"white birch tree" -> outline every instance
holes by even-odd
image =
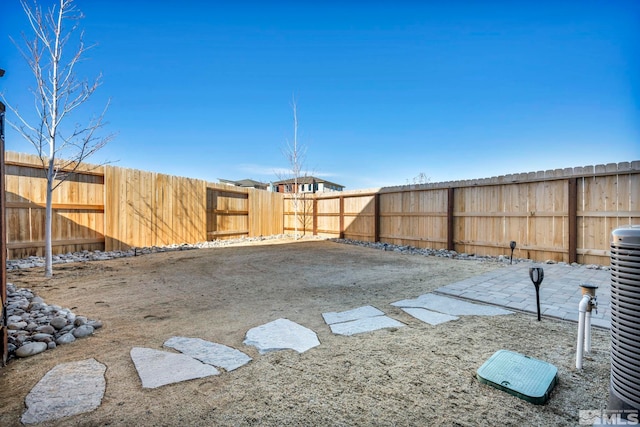
[[[300,201],[299,182],[303,175],[303,168],[306,149],[298,140],[298,119],[297,102],[293,97],[292,104],[294,126],[293,141],[291,142],[287,141],[287,145],[284,151],[286,157],[289,164],[291,177],[289,179],[293,180],[294,219],[294,239],[298,240],[299,236],[298,228],[300,211]]]
[[[76,68],[91,47],[84,44],[84,32],[79,29],[79,21],[84,17],[71,0],[56,0],[45,13],[35,0],[30,6],[25,0],[20,1],[33,33],[31,38],[23,33],[24,47],[13,41],[26,61],[35,79],[35,88],[30,89],[34,97],[35,119],[31,120],[9,104],[9,108],[18,119],[8,123],[34,147],[45,171],[46,179],[45,250],[45,276],[52,277],[52,192],[77,171],[82,162],[109,142],[114,135],[101,136],[99,132],[105,124],[103,120],[109,103],[104,108],[100,114],[87,120],[86,124],[67,125],[72,114],[92,96],[101,83],[101,74],[92,81],[77,78]]]

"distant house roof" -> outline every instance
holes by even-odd
[[[339,184],[335,183],[319,178],[311,176],[298,177],[297,182],[299,184],[304,184],[323,183],[337,187],[344,188],[344,186]],[[273,185],[287,184],[291,184],[295,183],[295,178],[290,178],[292,179],[288,179],[274,182]]]
[[[257,181],[250,179],[245,179],[236,181],[223,179],[219,179],[219,182],[225,184],[248,188],[267,189],[268,184]]]

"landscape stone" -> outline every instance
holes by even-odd
[[[76,340],[75,336],[71,333],[65,333],[56,339],[56,344],[61,345],[71,343],[75,341]]]
[[[162,345],[177,350],[202,362],[230,371],[234,370],[246,364],[252,360],[248,355],[236,349],[221,344],[215,343],[198,338],[178,337],[171,337]]]
[[[206,377],[219,374],[219,372],[215,367],[201,362],[187,355],[173,353],[146,348],[134,347],[130,353],[131,357],[142,383],[142,388],[156,388],[165,385],[193,379]]]
[[[78,327],[86,324],[88,320],[87,319],[86,317],[82,316],[76,316],[74,321],[73,322],[74,326]]]
[[[459,317],[433,311],[422,308],[402,308],[403,311],[415,318],[421,321],[429,324],[435,326],[439,324],[454,320],[458,320]]]
[[[50,325],[54,327],[56,329],[61,329],[67,325],[67,321],[66,318],[60,317],[55,317],[50,321]]]
[[[76,338],[81,338],[86,337],[94,333],[94,329],[91,325],[84,324],[74,329],[73,334]]]
[[[11,323],[8,325],[8,329],[16,330],[20,330],[25,329],[28,324],[24,321],[18,321],[20,322]]]
[[[434,294],[425,294],[413,299],[402,300],[391,304],[391,305],[402,308],[421,308],[447,314],[454,316],[469,315],[475,315],[490,316],[512,314],[512,312],[498,307],[472,303],[453,298],[446,297]]]
[[[103,325],[102,321],[98,320],[91,320],[87,322],[89,323],[87,324],[91,325],[94,329],[98,329],[103,327]]]
[[[368,317],[340,323],[335,323],[330,325],[331,331],[335,334],[350,336],[355,334],[373,331],[386,328],[397,328],[405,326],[404,324],[387,316],[377,316],[375,317]]]
[[[48,342],[52,340],[53,338],[54,337],[50,334],[42,333],[38,333],[31,336],[31,337],[33,341],[37,341]]]
[[[93,359],[82,360],[58,365],[48,372],[34,387],[25,398],[25,402],[27,409],[22,415],[21,420],[23,424],[35,424],[92,411],[100,406],[105,390],[106,384],[104,376],[107,367]]]
[[[30,342],[23,345],[17,349],[15,353],[17,357],[21,357],[22,358],[31,356],[37,354],[41,353],[47,349],[47,344],[43,342]]]
[[[55,328],[48,324],[45,325],[37,326],[36,331],[40,333],[53,334],[56,332]]]
[[[316,334],[311,330],[287,319],[282,318],[251,329],[246,334],[245,345],[254,346],[258,349],[259,353],[263,354],[274,351],[292,349],[302,353],[320,344]]]
[[[10,324],[22,321],[23,320],[22,316],[18,315],[10,315],[12,316],[8,316],[7,321],[8,324]]]
[[[384,315],[385,313],[376,308],[369,305],[346,311],[340,312],[331,312],[323,313],[322,315],[325,321],[328,325],[336,323],[340,323],[364,318]]]

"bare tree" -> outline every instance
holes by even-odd
[[[417,185],[429,183],[431,181],[430,177],[425,174],[424,172],[420,172],[417,176],[413,177],[413,178],[411,183],[407,178],[407,184],[411,184]]]
[[[31,6],[22,0],[21,4],[34,34],[31,39],[23,33],[24,49],[13,41],[26,61],[35,78],[36,87],[30,91],[34,94],[36,119],[32,122],[12,105],[8,106],[17,118],[16,122],[8,121],[12,127],[34,146],[45,170],[46,178],[45,249],[45,276],[52,277],[52,244],[51,237],[52,215],[52,192],[77,171],[82,162],[109,142],[114,135],[100,136],[99,131],[105,126],[103,120],[109,102],[99,115],[89,119],[85,125],[65,126],[72,113],[89,100],[101,83],[101,74],[93,81],[77,79],[75,68],[92,46],[85,46],[83,39],[83,31],[79,31],[79,21],[84,17],[71,0],[58,0],[45,13],[35,1]]]
[[[294,97],[291,104],[293,112],[294,128],[293,139],[292,143],[288,141],[284,153],[289,164],[290,172],[290,176],[288,179],[293,181],[293,185],[292,189],[294,205],[294,238],[298,240],[299,236],[298,227],[300,211],[300,191],[299,184],[303,176],[303,168],[306,151],[306,147],[298,142],[298,120],[297,103]]]

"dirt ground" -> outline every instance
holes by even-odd
[[[162,253],[109,261],[56,265],[53,279],[43,279],[41,269],[9,273],[9,282],[32,289],[48,303],[70,308],[78,315],[101,320],[105,325],[92,336],[26,359],[14,359],[0,371],[0,426],[19,425],[26,395],[49,369],[60,363],[93,358],[106,365],[107,390],[98,410],[46,424],[54,426],[214,426],[285,425],[330,426],[477,426],[481,425],[546,426],[578,425],[578,410],[602,408],[608,400],[609,364],[609,332],[593,329],[593,352],[586,357],[583,371],[575,371],[576,324],[546,319],[538,323],[534,315],[525,314],[491,317],[465,317],[435,327],[421,322],[388,304],[402,299],[413,298],[447,284],[500,267],[496,264],[408,255],[318,240],[297,242],[282,240],[219,248]],[[174,335],[200,338],[238,348],[253,357],[251,364],[218,376],[184,382],[153,389],[143,389],[128,352],[135,346],[162,349],[162,342]],[[474,373],[498,349],[508,349],[553,363],[559,370],[559,381],[548,404],[537,406],[478,382]],[[247,329],[284,317],[316,331],[321,345],[302,354],[290,350],[259,355],[255,348],[242,345]],[[349,337],[333,335],[321,317],[322,312],[347,310],[371,304],[407,326],[392,330],[381,330]]]

